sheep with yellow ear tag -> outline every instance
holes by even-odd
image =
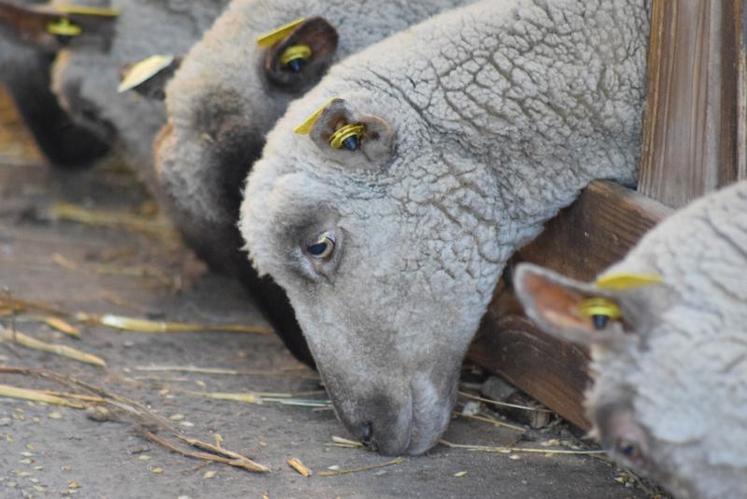
[[[333,64],[377,41],[447,9],[470,3],[475,0],[418,0],[403,2],[396,0],[280,0],[272,2],[261,0],[234,0],[201,41],[190,51],[167,89],[168,123],[156,143],[156,167],[160,184],[167,194],[171,211],[186,237],[213,268],[233,273],[248,264],[239,249],[240,239],[236,224],[243,180],[263,147],[264,137],[284,111],[289,102],[312,88]],[[356,149],[362,132],[354,126],[340,131],[334,143],[337,148]]]
[[[595,283],[581,283],[533,265],[520,265],[514,278],[517,293],[529,316],[544,330],[556,336],[591,348],[593,384],[584,401],[597,438],[617,461],[661,482],[675,497],[690,498],[743,497],[747,487],[747,355],[747,180],[692,203],[660,224],[641,240],[625,259],[603,273]],[[607,323],[599,328],[599,316],[606,317]]]
[[[282,336],[292,328],[292,337],[286,341],[294,352],[308,362],[310,358],[285,299],[268,298],[270,283],[258,280],[241,249],[242,242],[236,225],[244,179],[261,150],[265,136],[290,102],[312,88],[333,64],[373,43],[433,15],[473,0],[251,0],[234,0],[201,41],[190,50],[167,89],[168,122],[155,144],[158,181],[173,218],[188,242],[213,269],[240,277],[261,302],[263,308]],[[352,151],[362,146],[363,130],[353,124],[340,130],[334,140],[334,147]]]
[[[386,454],[421,454],[437,443],[451,416],[461,361],[486,309],[508,257],[542,231],[543,225],[596,177],[632,183],[636,175],[644,97],[649,9],[646,0],[549,0],[486,0],[445,12],[336,63],[316,87],[292,104],[268,135],[260,160],[255,163],[245,185],[240,224],[249,257],[259,272],[275,279],[286,291],[341,420],[354,435]]]
[[[102,16],[117,12],[113,33],[107,47],[71,43],[60,51],[53,72],[53,88],[63,105],[78,123],[97,133],[113,147],[146,184],[157,194],[152,155],[153,140],[166,121],[166,114],[161,89],[179,62],[179,58],[200,38],[227,4],[229,0],[205,0],[197,2],[179,2],[167,0],[53,0],[52,6],[59,9],[75,10],[68,17],[73,26],[79,25],[77,19],[81,16]],[[169,63],[130,89],[127,77],[140,61],[154,61],[153,55]],[[71,25],[55,25],[54,29],[69,30]],[[85,36],[86,29],[84,24],[81,36]]]
[[[107,144],[91,131],[76,125],[71,118],[62,108],[50,88],[50,70],[56,50],[68,44],[105,44],[107,39],[106,32],[111,26],[114,16],[110,16],[100,22],[96,22],[86,13],[82,13],[77,10],[54,8],[39,1],[0,0],[0,82],[9,93],[37,144],[52,166],[64,168],[76,168],[88,166],[107,152]]]

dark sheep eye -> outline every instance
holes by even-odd
[[[616,444],[616,449],[619,454],[623,456],[631,462],[635,462],[641,459],[640,452],[638,446],[634,442],[624,439],[619,439]]]
[[[325,232],[313,243],[306,246],[306,252],[313,257],[319,259],[326,259],[330,258],[335,248],[335,240],[329,233]]]

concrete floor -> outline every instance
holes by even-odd
[[[260,405],[206,399],[186,392],[288,392],[304,398],[323,398],[315,373],[293,360],[274,336],[204,332],[166,335],[124,333],[101,327],[83,327],[81,340],[71,339],[24,314],[15,318],[15,328],[42,340],[72,346],[105,358],[108,366],[103,369],[4,343],[0,345],[0,365],[44,368],[89,382],[147,405],[155,413],[166,417],[188,436],[209,441],[219,432],[226,446],[272,468],[270,473],[258,475],[219,464],[209,464],[172,453],[144,439],[134,425],[124,422],[95,422],[82,411],[0,397],[0,497],[57,497],[71,495],[100,498],[257,497],[382,497],[623,498],[648,496],[628,476],[598,456],[485,453],[439,446],[423,457],[409,458],[400,464],[340,476],[303,478],[285,463],[296,456],[316,473],[335,465],[345,469],[384,463],[391,460],[367,451],[329,446],[333,435],[348,436],[331,411],[270,404]],[[105,225],[98,227],[51,218],[50,209],[56,202],[69,202],[102,212],[115,211],[143,218],[149,209],[146,197],[129,175],[110,165],[75,174],[57,173],[42,163],[4,99],[0,98],[0,289],[9,296],[42,302],[67,310],[204,323],[264,324],[249,299],[235,282],[209,273],[174,238]],[[561,441],[578,443],[562,423],[545,430],[521,432],[461,418],[453,421],[444,439],[457,443],[538,448]],[[154,366],[196,366],[238,371],[232,375],[146,370]],[[0,374],[0,384],[53,389],[61,388],[26,376]],[[10,318],[4,317],[0,324],[10,328]]]

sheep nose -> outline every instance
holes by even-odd
[[[366,423],[361,424],[359,428],[359,435],[360,439],[364,446],[368,447],[372,447],[373,443],[372,439],[373,433],[373,428],[372,423],[368,422],[364,422]]]

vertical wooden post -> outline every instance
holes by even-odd
[[[672,207],[679,207],[709,191],[732,182],[745,175],[745,125],[744,28],[744,0],[653,0],[648,68],[648,89],[639,184],[640,192]]]

